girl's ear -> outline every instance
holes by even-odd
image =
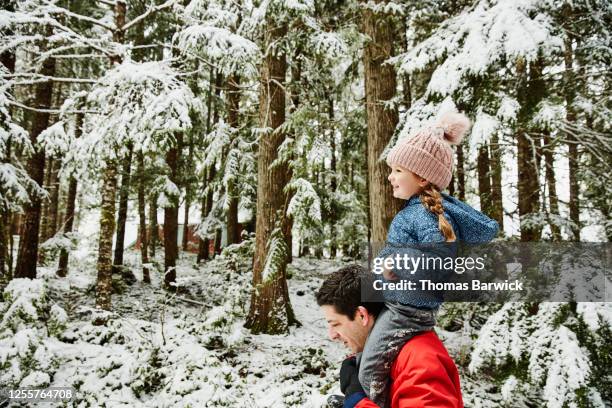
[[[418,183],[421,188],[426,188],[429,183],[426,179],[419,176],[418,176],[419,178]]]

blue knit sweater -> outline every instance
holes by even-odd
[[[443,257],[448,254],[449,246],[445,244],[428,246],[432,249],[428,252],[417,245],[446,242],[439,228],[437,216],[428,210],[421,202],[419,196],[415,195],[408,200],[402,210],[396,214],[390,226],[385,247],[376,258],[407,254],[418,258],[423,252],[430,256],[436,256]],[[458,242],[463,242],[472,244],[489,242],[495,237],[498,231],[498,223],[460,200],[446,194],[442,194],[444,213],[455,233]],[[421,308],[432,309],[438,308],[442,302],[438,295],[432,295],[432,292],[423,292],[419,290],[385,290],[384,295],[385,301],[395,302]],[[393,269],[394,273],[401,279],[414,281],[420,287],[419,279],[429,278],[420,271],[412,274],[400,269]]]

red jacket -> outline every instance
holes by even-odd
[[[391,408],[419,408],[423,407],[450,408],[463,408],[459,377],[457,369],[446,349],[434,331],[428,331],[414,337],[405,344],[391,368],[390,376],[392,381],[390,389]],[[378,406],[364,395],[354,408],[373,408]]]

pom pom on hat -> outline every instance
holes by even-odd
[[[434,127],[440,127],[444,129],[444,139],[451,144],[455,145],[459,144],[470,126],[470,120],[465,115],[460,113],[450,112],[443,114]]]

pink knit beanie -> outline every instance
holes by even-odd
[[[398,165],[403,167],[432,183],[442,190],[448,187],[452,176],[454,157],[450,144],[459,144],[470,125],[469,119],[461,113],[448,113],[443,115],[437,123],[432,126],[421,129],[413,136],[399,141],[390,151],[387,157],[388,166]]]

